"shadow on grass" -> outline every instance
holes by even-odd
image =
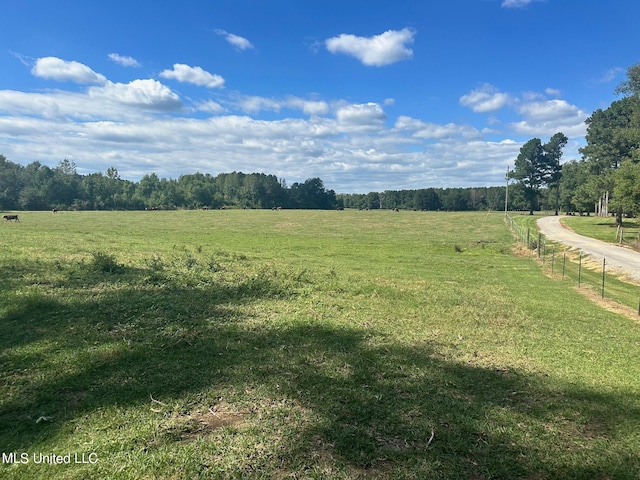
[[[0,341],[3,362],[2,385],[10,394],[0,405],[0,444],[8,451],[25,451],[35,442],[42,443],[64,433],[67,423],[107,406],[149,405],[150,396],[167,401],[181,396],[259,390],[256,398],[247,393],[246,402],[261,400],[265,405],[286,399],[311,413],[284,449],[269,457],[248,459],[237,475],[260,471],[265,476],[300,471],[318,464],[346,465],[354,476],[402,477],[414,473],[436,478],[631,478],[640,468],[640,460],[624,448],[625,436],[640,425],[640,413],[636,403],[623,394],[601,393],[580,386],[559,384],[542,375],[486,368],[452,361],[440,355],[438,343],[409,346],[387,341],[373,331],[357,328],[334,328],[317,321],[284,325],[252,320],[241,307],[287,294],[278,283],[266,278],[247,280],[232,286],[209,286],[199,289],[150,286],[126,286],[91,297],[61,301],[38,293],[11,299],[14,303],[0,318]],[[18,381],[24,370],[42,370],[43,375],[32,375],[27,383]],[[35,419],[48,414],[54,422],[35,423]]]

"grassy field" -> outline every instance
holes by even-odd
[[[50,478],[177,479],[188,478],[253,478],[638,479],[640,468],[640,323],[589,303],[571,284],[549,277],[535,260],[513,254],[514,242],[499,213],[260,211],[20,212],[21,222],[0,223],[0,454],[1,479]],[[46,463],[59,454],[59,464]]]
[[[578,216],[574,217],[567,217],[563,219],[564,224],[569,227],[577,233],[611,243],[619,243],[618,232],[615,217],[610,217],[604,218],[600,217],[584,216]],[[640,223],[638,219],[624,218],[622,226],[623,230],[622,244],[636,249],[640,246],[638,241],[640,228]]]

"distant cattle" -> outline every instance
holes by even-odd
[[[52,214],[53,212],[54,214],[58,212],[57,208],[53,208],[52,210]]]
[[[19,216],[17,215],[3,215],[3,217],[5,220],[6,221],[19,221]]]

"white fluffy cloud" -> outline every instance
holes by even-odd
[[[204,86],[208,88],[222,88],[225,82],[224,78],[218,75],[212,74],[204,70],[200,66],[193,67],[188,65],[175,63],[172,70],[163,70],[160,74],[161,78],[172,79],[182,82],[194,84],[200,86]]]
[[[108,58],[114,62],[126,67],[141,67],[140,63],[134,58],[129,56],[122,56],[116,53],[109,53]]]
[[[511,101],[511,97],[507,94],[499,91],[493,86],[489,84],[485,84],[479,88],[474,90],[460,98],[460,104],[470,108],[475,112],[480,113],[494,112],[501,109]]]
[[[326,48],[332,53],[341,53],[353,56],[359,60],[365,65],[374,66],[382,66],[387,65],[411,58],[413,55],[413,50],[408,46],[414,43],[415,30],[405,28],[399,31],[393,30],[389,30],[381,34],[370,37],[362,37],[349,34],[343,34],[325,40]]]
[[[306,100],[298,97],[292,96],[287,98],[286,103],[289,108],[298,109],[304,113],[308,115],[326,115],[329,111],[329,107],[327,103],[323,101],[311,100]]]
[[[510,107],[520,116],[521,120],[508,123],[507,127],[517,135],[540,136],[548,136],[560,131],[571,138],[583,137],[586,131],[584,122],[588,115],[578,107],[558,98],[548,100],[547,95],[557,97],[561,93],[558,89],[547,88],[544,93],[538,92],[524,92],[519,97],[500,91],[495,87],[489,84],[485,85],[461,97],[460,104],[470,108],[477,113],[483,113],[496,112],[504,107]],[[496,123],[496,119],[492,117],[491,122]]]
[[[547,135],[548,136],[560,131],[571,138],[577,138],[585,135],[586,131],[585,121],[588,116],[588,114],[574,105],[569,104],[566,100],[553,99],[519,104],[516,110],[523,117],[522,121],[511,123],[513,130],[521,134],[535,136]]]
[[[243,96],[239,99],[238,104],[243,111],[247,113],[257,113],[264,110],[271,111],[280,111],[283,105],[281,101],[273,99],[257,96]]]
[[[405,131],[410,132],[413,137],[430,140],[435,139],[468,138],[478,138],[482,135],[477,129],[471,126],[454,124],[455,123],[441,124],[437,124],[423,121],[406,116],[400,116],[396,122],[394,128],[400,131]]]
[[[103,84],[107,82],[106,78],[102,75],[95,72],[87,66],[81,63],[74,61],[68,61],[55,57],[45,57],[37,59],[31,71],[33,75],[38,77],[60,81],[69,81],[81,84]]]
[[[177,110],[183,106],[178,95],[170,89],[156,80],[150,79],[138,79],[127,84],[110,82],[102,87],[91,87],[88,92],[89,98],[105,100],[133,106],[147,108],[153,110]]]
[[[197,102],[195,106],[196,110],[199,111],[211,113],[220,113],[224,111],[224,107],[223,107],[218,103],[212,100],[206,100],[208,101]]]
[[[236,49],[240,51],[254,48],[253,44],[247,39],[241,36],[236,35],[220,29],[215,29],[216,34],[223,36],[227,42],[233,46]]]
[[[380,105],[376,103],[371,102],[364,104],[352,104],[344,106],[338,109],[336,113],[336,118],[340,126],[346,130],[363,130],[378,129],[383,127],[387,117]]]
[[[258,96],[242,96],[237,99],[237,104],[244,112],[254,114],[263,111],[269,111],[278,112],[285,109],[299,110],[308,115],[326,115],[329,111],[329,105],[323,101],[303,99],[295,96],[289,96],[283,99],[277,99]]]

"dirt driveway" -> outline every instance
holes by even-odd
[[[640,253],[621,247],[577,234],[562,225],[560,221],[561,216],[548,216],[542,218],[537,221],[538,226],[542,234],[549,239],[572,247],[577,249],[583,253],[588,255],[595,261],[602,263],[604,257],[606,260],[606,270],[615,269],[639,282],[640,280]]]

